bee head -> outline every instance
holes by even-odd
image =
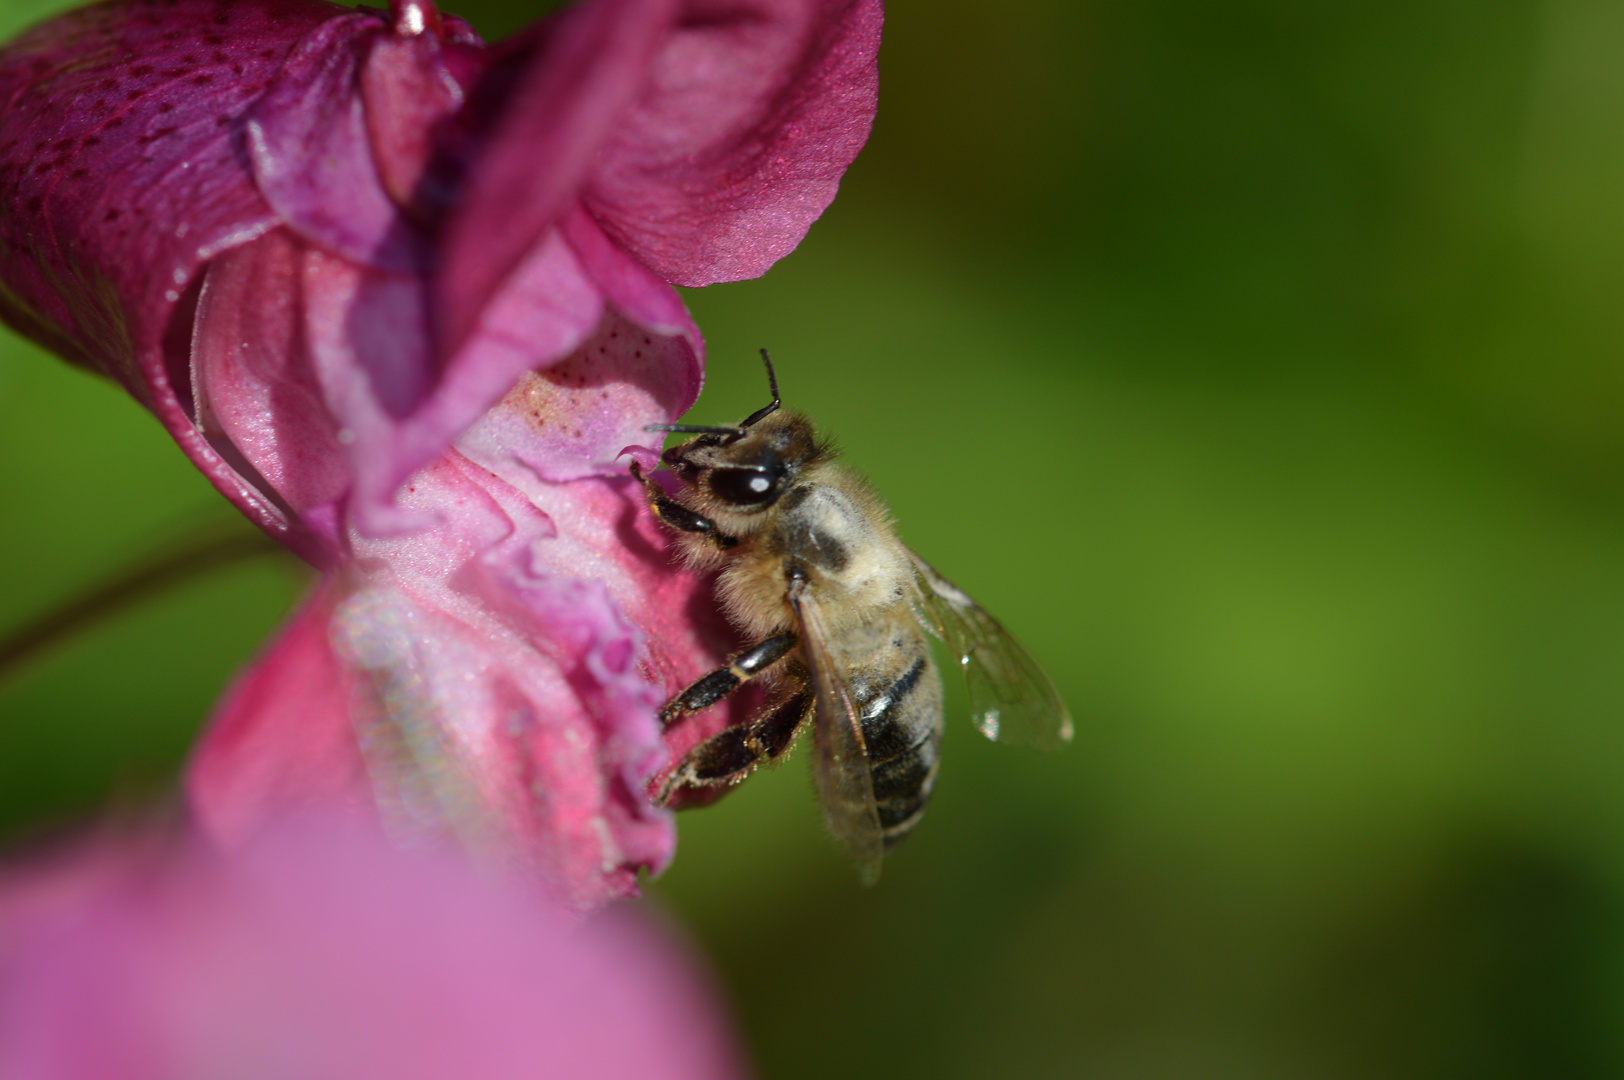
[[[771,402],[742,421],[737,427],[704,427],[688,425],[652,425],[649,430],[696,434],[694,438],[666,449],[661,459],[684,483],[697,490],[713,507],[747,515],[770,507],[789,488],[798,474],[823,454],[810,421],[796,412],[781,409],[775,374],[766,349],[761,350],[772,394]]]

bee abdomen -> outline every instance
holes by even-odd
[[[885,845],[889,848],[904,839],[916,826],[922,817],[934,785],[938,767],[939,732],[932,732],[918,747],[873,769],[873,779],[879,820]]]
[[[942,723],[940,679],[928,656],[921,656],[896,679],[876,685],[858,701],[879,820],[887,848],[906,837],[921,819],[936,778]]]

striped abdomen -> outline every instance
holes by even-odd
[[[887,849],[906,837],[921,819],[936,776],[943,718],[941,682],[924,637],[910,632],[895,639],[883,670],[870,670],[851,680],[854,703],[861,719],[880,824]]]

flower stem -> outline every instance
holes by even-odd
[[[284,552],[280,546],[258,531],[234,530],[230,533],[193,537],[172,547],[157,551],[90,589],[0,637],[0,681],[7,677],[27,659],[102,621],[166,589],[246,559]]]

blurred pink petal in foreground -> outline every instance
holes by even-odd
[[[722,1080],[742,1074],[732,1035],[693,959],[630,911],[613,910],[581,925],[548,915],[450,857],[401,854],[363,831],[308,817],[286,822],[229,858],[193,836],[171,832],[94,841],[0,872],[0,1075],[10,1080],[162,1080],[256,1076],[325,1080],[447,1080],[534,1080],[553,1077]]]
[[[66,357],[117,379],[156,414],[195,464],[251,519],[327,572],[323,588],[231,696],[197,758],[190,789],[202,822],[238,842],[291,805],[336,797],[407,839],[447,836],[537,871],[569,906],[585,910],[633,890],[636,870],[668,861],[674,833],[644,791],[664,762],[726,722],[721,710],[662,739],[653,714],[660,699],[718,661],[730,641],[703,580],[674,566],[624,473],[623,452],[692,405],[703,379],[703,341],[673,287],[757,276],[794,247],[829,202],[873,123],[880,0],[586,0],[494,47],[425,0],[395,0],[388,14],[307,0],[110,0],[44,23],[0,51],[0,317]]]

